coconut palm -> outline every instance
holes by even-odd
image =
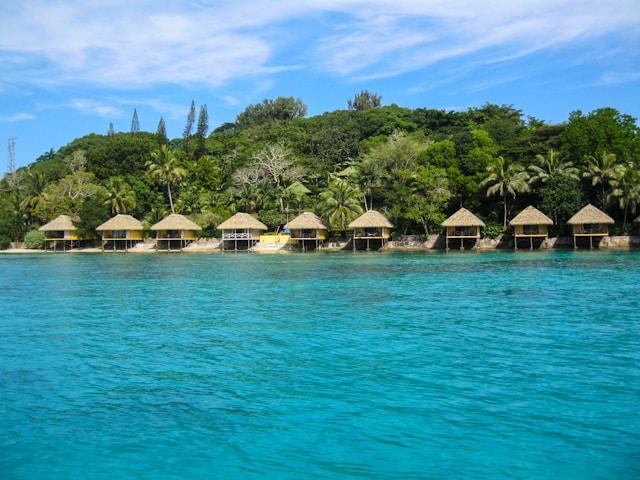
[[[610,180],[612,190],[609,196],[609,201],[617,201],[619,207],[624,211],[623,220],[623,232],[626,228],[628,212],[634,213],[640,203],[640,174],[637,169],[630,166],[619,166],[614,175]]]
[[[43,198],[43,193],[47,183],[45,176],[39,172],[30,170],[23,178],[23,182],[22,186],[24,197],[20,203],[21,210],[29,217],[31,217],[34,210]]]
[[[606,189],[607,184],[618,174],[621,167],[617,160],[616,154],[604,152],[598,155],[590,155],[586,157],[586,169],[583,173],[583,177],[591,179],[591,183],[593,187],[601,185],[601,206],[605,209],[607,200]]]
[[[562,160],[561,155],[555,149],[549,149],[546,155],[536,154],[536,164],[528,166],[531,176],[528,183],[532,184],[541,183],[546,183],[549,178],[560,175],[577,180],[579,179],[579,170],[574,166],[572,162]]]
[[[499,155],[487,168],[488,176],[480,184],[487,187],[487,197],[499,194],[502,198],[504,211],[503,222],[503,227],[505,230],[507,226],[508,206],[508,196],[515,198],[517,193],[521,193],[529,191],[528,176],[523,166]]]
[[[187,175],[187,171],[179,165],[178,159],[174,152],[165,144],[161,146],[159,150],[152,153],[153,161],[147,164],[149,178],[154,181],[166,186],[168,194],[171,212],[175,213],[171,187],[180,184],[183,179]]]
[[[344,180],[337,179],[333,179],[329,184],[327,189],[320,194],[320,209],[323,215],[329,222],[332,229],[336,231],[345,231],[349,223],[363,211],[360,201],[362,197],[361,192]]]
[[[104,203],[110,210],[113,215],[130,213],[136,206],[136,200],[135,193],[129,185],[120,177],[111,177],[106,184],[107,197]]]

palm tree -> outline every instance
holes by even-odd
[[[172,213],[175,213],[171,187],[180,183],[188,173],[183,167],[179,166],[179,162],[174,152],[166,144],[161,146],[159,150],[152,153],[153,161],[147,164],[149,178],[167,187],[169,201]]]
[[[504,210],[503,223],[503,227],[505,230],[507,226],[508,206],[508,196],[515,198],[517,193],[521,193],[529,191],[528,176],[523,166],[499,155],[487,168],[488,176],[481,183],[482,186],[487,186],[487,197],[498,194],[502,197]]]
[[[24,182],[23,187],[25,196],[20,203],[20,208],[25,212],[28,217],[32,217],[32,213],[39,203],[43,198],[43,193],[47,183],[45,176],[39,172],[29,170],[24,178]]]
[[[637,169],[630,166],[619,166],[614,175],[610,180],[610,185],[612,186],[612,190],[609,196],[609,201],[617,200],[618,206],[624,211],[623,222],[623,233],[626,227],[628,211],[635,212],[640,202],[640,175]]]
[[[599,184],[601,185],[601,206],[605,209],[607,200],[606,189],[606,185],[619,173],[620,165],[617,160],[616,154],[604,152],[599,155],[590,155],[586,157],[586,171],[582,173],[584,178],[590,178],[592,186],[594,187]]]
[[[349,223],[357,216],[362,213],[363,209],[360,203],[361,198],[361,192],[344,180],[334,179],[329,184],[327,189],[320,194],[320,208],[324,217],[327,218],[332,229],[336,231],[345,231]]]
[[[106,184],[107,198],[105,201],[105,206],[109,207],[113,215],[114,214],[129,213],[136,207],[136,200],[135,193],[128,184],[127,185],[121,177],[111,177]]]
[[[544,184],[550,178],[556,176],[563,176],[577,180],[579,179],[579,170],[569,161],[563,161],[559,153],[553,149],[549,149],[546,155],[536,154],[536,164],[527,167],[531,173],[529,183],[534,184],[539,182]]]

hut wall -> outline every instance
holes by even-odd
[[[577,235],[590,236],[588,235],[597,236],[604,236],[608,235],[608,225],[604,224],[577,224],[572,226],[573,231],[573,235]]]
[[[529,226],[519,225],[514,226],[515,235],[520,236],[531,236],[535,235],[544,236],[548,235],[548,225],[535,225],[538,227],[538,231],[535,233],[529,232],[531,231],[525,231],[525,227],[528,230]]]
[[[447,228],[447,233],[448,237],[457,237],[480,238],[480,227],[457,227],[451,226]]]

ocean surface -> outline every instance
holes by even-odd
[[[415,254],[362,253],[267,255],[245,254],[199,255],[68,254],[0,256],[0,479],[208,479],[212,478],[323,479],[635,479],[640,478],[640,252],[554,252]]]

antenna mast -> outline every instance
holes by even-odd
[[[16,169],[15,160],[15,143],[16,137],[12,137],[8,139],[8,150],[7,171],[7,175],[11,175],[15,173]]]

